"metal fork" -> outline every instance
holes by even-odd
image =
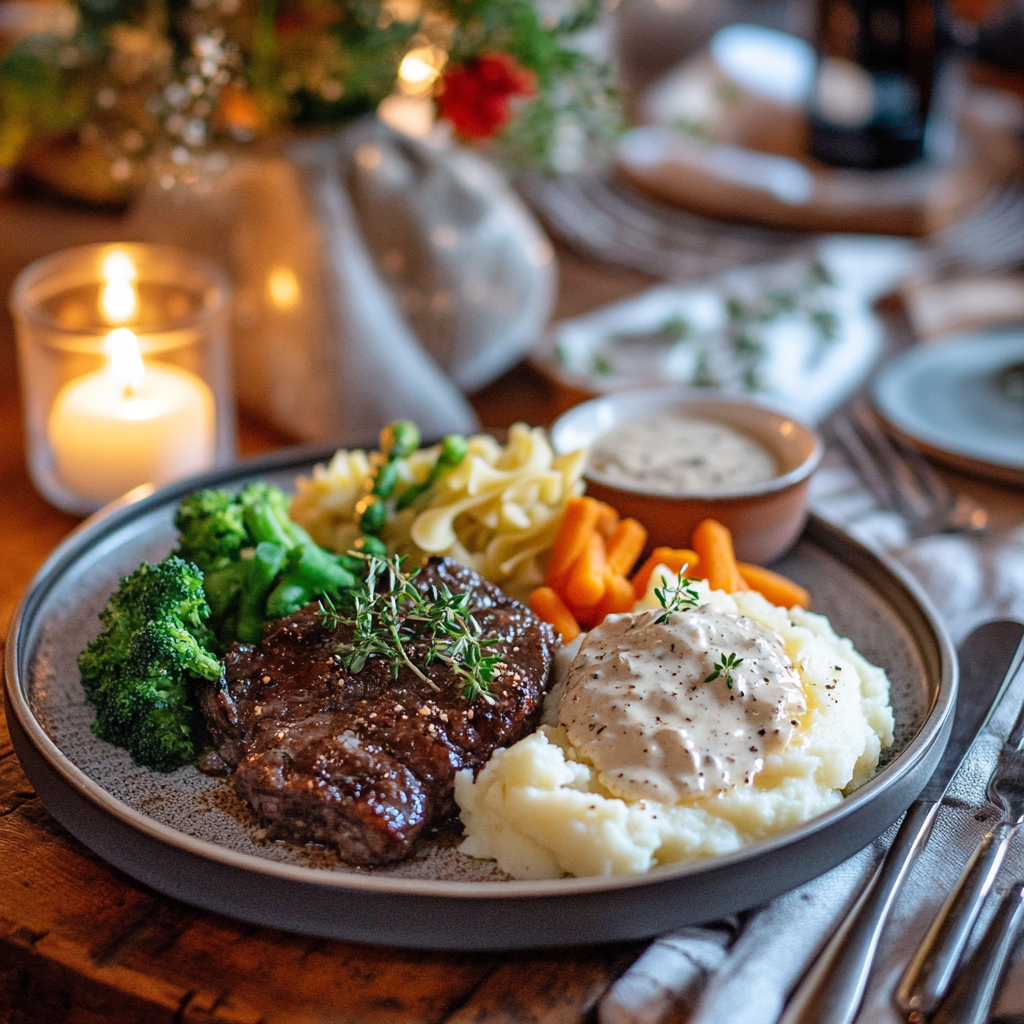
[[[932,1020],[932,1024],[988,1024],[991,1010],[1010,962],[1024,918],[1024,880],[1018,880],[1011,886],[978,946],[950,994]]]
[[[967,496],[953,492],[941,479],[924,457],[906,441],[887,432],[877,417],[863,401],[856,401],[847,414],[839,414],[831,420],[831,434],[881,506],[905,517],[911,538],[946,532],[982,534],[988,527],[988,513],[983,507]]]
[[[940,909],[899,983],[895,995],[896,1004],[913,1019],[923,1019],[932,1015],[946,994],[982,907],[995,881],[1011,841],[1024,821],[1024,708],[1023,706],[1002,749],[988,786],[988,798],[1000,813],[999,821],[986,834],[965,867],[949,896]],[[1024,649],[1022,644],[1015,658],[1016,668],[1010,671],[1019,671]]]

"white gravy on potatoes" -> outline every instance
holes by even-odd
[[[703,606],[668,615],[657,609],[611,616],[588,634],[572,662],[559,705],[558,718],[573,745],[598,770],[600,783],[620,799],[675,803],[683,798],[716,793],[737,785],[749,785],[764,765],[765,757],[784,750],[807,707],[800,679],[777,634],[750,619]],[[733,667],[715,672],[731,654]]]
[[[713,494],[729,492],[768,481],[778,475],[778,467],[772,454],[746,434],[723,423],[696,418],[689,418],[668,414],[622,422],[596,439],[589,455],[589,467],[613,484],[624,487],[637,486],[650,491],[675,494]]]

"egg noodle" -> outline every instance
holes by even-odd
[[[583,493],[584,450],[556,457],[543,429],[514,424],[504,447],[488,434],[469,437],[466,457],[459,465],[443,474],[412,507],[391,516],[381,535],[392,553],[404,554],[419,562],[433,555],[446,555],[473,569],[514,598],[525,600],[533,588],[542,584],[548,555],[568,500]],[[359,450],[340,450],[327,465],[317,465],[310,477],[299,477],[291,508],[292,518],[307,529],[318,544],[339,552],[349,551],[359,534],[354,506],[367,493],[376,456]],[[438,447],[419,450],[398,463],[401,482],[407,485],[425,482],[437,457]]]

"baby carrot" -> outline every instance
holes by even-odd
[[[550,623],[560,635],[563,643],[568,643],[579,635],[580,628],[576,620],[557,593],[548,586],[536,588],[529,596],[528,603],[531,610],[543,621]]]
[[[605,593],[598,607],[597,614],[598,623],[602,622],[607,615],[624,613],[632,610],[636,600],[631,582],[623,575],[612,572],[610,567],[606,570],[605,579]]]
[[[595,531],[590,535],[587,545],[571,567],[562,587],[557,587],[570,606],[586,607],[597,604],[604,596],[606,559],[604,541],[600,534]]]
[[[573,564],[584,551],[598,523],[601,513],[600,503],[591,498],[575,497],[569,500],[564,511],[550,556],[545,582],[550,586],[557,586],[563,581]]]
[[[722,524],[712,519],[707,519],[698,524],[693,533],[692,544],[700,559],[702,574],[708,581],[711,589],[720,589],[728,593],[750,589],[747,583],[740,574],[734,553],[731,532]]]
[[[611,535],[619,522],[620,517],[618,511],[610,505],[604,502],[594,499],[599,507],[599,516],[596,527],[601,536],[607,540]]]
[[[628,518],[621,520],[607,539],[606,546],[608,567],[612,572],[621,576],[627,576],[634,566],[642,551],[647,539],[647,530],[635,519]]]
[[[636,600],[642,599],[646,593],[654,569],[659,565],[664,565],[674,573],[678,573],[687,565],[687,575],[694,578],[699,564],[699,558],[695,551],[684,549],[674,549],[666,547],[657,547],[631,580]]]
[[[600,603],[586,607],[578,607],[574,606],[571,610],[581,629],[588,631],[592,629],[603,621],[603,617],[600,614]]]
[[[762,567],[745,563],[738,563],[739,571],[752,590],[759,591],[770,603],[787,608],[798,606],[805,608],[810,608],[810,597],[808,591],[790,579]]]

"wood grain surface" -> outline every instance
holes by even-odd
[[[603,992],[640,951],[638,944],[507,954],[460,954],[401,950],[319,940],[245,924],[187,906],[145,888],[100,860],[56,823],[33,792],[14,755],[5,721],[0,717],[0,1023],[5,1024],[107,1024],[223,1022],[227,1024],[435,1024],[575,1023],[586,1019]],[[25,466],[12,322],[5,310],[0,321],[0,637],[5,635],[19,596],[45,558],[79,520],[51,508],[32,488]],[[0,198],[0,295],[6,296],[16,272],[36,258],[69,245],[119,239],[119,218],[34,199]],[[473,398],[483,423],[502,428],[519,419],[545,425],[555,413],[555,399],[543,378],[520,366]],[[649,278],[588,265],[563,253],[559,315],[571,315],[645,287]],[[246,456],[287,444],[293,440],[265,424],[244,418],[240,425],[240,452]]]

